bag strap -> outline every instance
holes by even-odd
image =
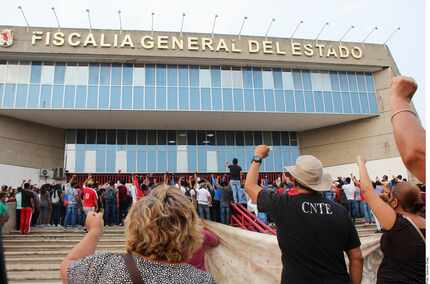
[[[410,217],[403,215],[402,216],[411,223],[418,233],[423,241],[425,242],[425,238],[422,232],[421,231],[411,219]]]
[[[142,284],[144,283],[135,261],[132,255],[127,253],[128,254],[124,254],[123,257],[125,263],[129,274],[131,278],[133,284]]]

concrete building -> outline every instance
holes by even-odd
[[[280,172],[283,166],[293,164],[300,153],[316,155],[333,176],[355,173],[355,157],[360,154],[370,161],[369,168],[372,176],[407,174],[395,146],[390,119],[389,89],[392,76],[399,72],[388,49],[385,45],[295,39],[185,33],[132,31],[67,29],[0,26],[0,183],[17,184],[25,177],[39,178],[41,169],[63,168],[70,173],[161,173],[166,172],[191,173],[195,172],[214,173],[225,171],[225,163],[236,157],[245,169],[252,158],[253,146],[264,143],[272,146],[272,155],[263,165],[263,172]]]

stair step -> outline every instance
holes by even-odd
[[[34,271],[59,271],[61,261],[57,263],[38,263],[40,262],[29,264],[30,263],[25,264],[19,263],[7,263],[7,271],[29,271],[27,272]]]
[[[35,259],[47,257],[60,257],[64,258],[70,251],[70,249],[56,249],[58,250],[48,251],[5,251],[4,253],[7,261],[13,257],[16,259],[17,258],[24,258]],[[125,252],[125,249],[110,249],[106,248],[104,249],[98,248],[97,252],[98,251],[102,252],[123,253]]]
[[[31,251],[35,252],[42,251],[56,251],[59,249],[59,245],[53,244],[48,244],[40,243],[42,244],[36,246],[34,245],[14,245],[4,244],[4,247],[5,253],[10,252],[24,252]],[[117,249],[124,248],[126,244],[98,244],[97,247],[99,249],[104,249],[108,250],[113,249]],[[61,245],[61,249],[66,249],[71,250],[74,246],[74,244],[63,244]]]
[[[52,270],[48,271],[34,271],[30,273],[26,272],[28,271],[20,272],[14,271],[8,272],[8,278],[11,282],[16,281],[36,281],[40,282],[47,283],[47,281],[60,281],[60,274],[58,270]]]

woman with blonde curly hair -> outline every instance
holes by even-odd
[[[197,269],[185,263],[202,244],[202,229],[200,221],[192,204],[177,188],[163,186],[153,190],[151,194],[143,198],[133,205],[126,219],[126,254],[102,253],[94,254],[97,243],[103,232],[103,222],[100,214],[89,213],[86,222],[88,233],[74,248],[63,261],[61,265],[61,272],[63,283],[198,283],[215,283],[211,274]]]

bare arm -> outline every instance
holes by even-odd
[[[401,157],[408,170],[421,181],[425,183],[425,158],[426,154],[425,145],[425,131],[420,122],[417,116],[410,112],[404,112],[398,113],[398,111],[407,109],[412,110],[411,104],[411,100],[417,88],[417,86],[413,79],[406,77],[400,76],[394,78],[392,84],[392,90],[391,99],[392,111],[395,115],[392,119],[393,128],[395,141]]]
[[[262,187],[258,185],[259,171],[260,167],[260,163],[254,162],[252,162],[247,174],[245,184],[245,190],[250,199],[251,199],[252,203],[257,204],[257,198],[259,193],[262,189]],[[255,151],[255,155],[262,158],[262,159],[267,157],[270,150],[266,145],[261,145],[256,147]]]
[[[368,204],[376,216],[383,229],[388,230],[392,228],[394,224],[396,219],[396,215],[395,211],[376,194],[373,189],[373,186],[368,175],[367,169],[364,161],[358,156],[358,164],[360,176],[360,189],[363,193]]]
[[[103,221],[101,213],[93,213],[88,215],[86,221],[86,225],[88,232],[85,236],[72,250],[65,258],[62,262],[60,268],[61,277],[63,281],[63,283],[67,283],[67,272],[70,265],[75,261],[81,258],[92,255],[95,253],[96,246],[98,241],[102,234],[103,230]]]
[[[351,283],[354,284],[360,284],[362,279],[363,265],[363,258],[362,253],[360,247],[358,247],[347,251],[347,253],[349,261],[349,271],[351,279]]]

